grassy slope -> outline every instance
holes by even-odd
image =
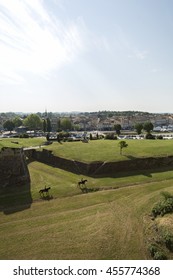
[[[173,140],[127,140],[128,146],[127,148],[123,149],[123,154],[121,157],[118,144],[120,140],[93,140],[88,143],[76,142],[62,142],[62,145],[55,141],[52,145],[43,147],[46,149],[53,150],[53,154],[63,157],[76,160],[88,162],[95,161],[115,161],[131,159],[133,157],[147,157],[158,156],[173,155]],[[0,148],[4,146],[17,147],[21,147],[38,146],[45,142],[45,138],[14,139],[10,138],[11,139],[0,139]],[[12,141],[16,141],[20,144],[13,144]]]
[[[34,202],[29,209],[8,215],[0,212],[0,258],[3,259],[145,259],[148,257],[146,248],[145,229],[144,219],[149,214],[154,202],[158,200],[161,189],[173,192],[173,175],[171,171],[147,174],[143,173],[124,177],[122,173],[118,178],[88,178],[88,187],[120,187],[119,189],[111,190],[103,190],[86,194],[82,194],[76,186],[77,181],[80,179],[77,175],[36,162],[31,162],[29,166],[31,177],[31,192]],[[46,201],[40,199],[37,191],[46,184],[52,186],[51,193],[54,199]]]
[[[5,146],[9,147],[13,147],[18,148],[23,147],[38,146],[42,144],[44,141],[45,143],[45,138],[0,138],[0,149]],[[13,143],[15,142],[18,142],[18,144]]]
[[[173,155],[173,149],[172,151],[173,143],[171,140],[127,140],[128,146],[127,148],[123,149],[123,154],[121,157],[118,145],[119,141],[113,140],[95,140],[88,143],[76,142],[67,142],[60,144],[56,142],[46,148],[54,151],[53,153],[60,156],[76,160],[88,162],[95,161],[115,161],[126,160],[132,157],[147,157],[158,156]]]

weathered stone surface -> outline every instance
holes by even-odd
[[[115,162],[98,162],[86,163],[67,159],[56,156],[54,156],[52,152],[45,149],[42,151],[30,150],[28,156],[36,160],[53,166],[59,168],[78,174],[81,174],[91,176],[98,176],[115,175],[119,172],[125,172],[143,170],[147,170],[156,169],[160,168],[167,167],[173,168],[173,156],[159,157],[137,158],[130,157],[132,158],[123,161]]]
[[[24,154],[23,149],[19,148],[13,148],[3,147],[1,151],[0,152],[0,188],[3,188],[7,186],[14,186],[17,184],[29,183],[30,181],[30,177]]]

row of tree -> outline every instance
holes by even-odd
[[[3,125],[3,128],[9,131],[11,131],[18,127],[23,126],[27,127],[27,129],[32,130],[42,130],[45,132],[51,132],[52,130],[52,125],[50,120],[48,117],[43,119],[38,115],[36,114],[31,114],[26,117],[26,118],[22,120],[21,118],[17,117],[16,117],[13,119],[5,121]],[[57,119],[56,130],[59,131],[64,130],[68,130],[72,129],[72,123],[70,119],[71,118],[67,118],[63,117],[65,118]]]
[[[145,131],[149,134],[153,129],[153,124],[150,122],[146,122],[144,123],[136,123],[135,125],[135,129],[138,135],[140,135],[142,132],[143,129]],[[118,136],[119,134],[120,136],[121,130],[122,129],[120,124],[116,124],[115,126],[114,124],[114,128]]]
[[[145,130],[148,134],[152,131],[154,126],[153,125],[151,122],[147,122],[143,123],[136,123],[135,128],[138,134],[141,134],[142,130]]]
[[[13,118],[15,119],[7,120],[3,125],[4,129],[11,131],[18,127],[22,125],[27,127],[30,130],[42,130],[45,132],[51,132],[52,130],[52,125],[50,120],[48,117],[43,119],[37,114],[31,114],[22,120],[22,119],[18,117]],[[71,130],[74,128],[71,119],[67,117],[63,117],[65,118],[58,118],[56,122],[56,128],[55,130],[59,131],[63,130],[68,131],[66,130]],[[153,124],[150,122],[147,122],[143,123],[136,123],[135,128],[138,134],[141,134],[142,130],[144,130],[148,133],[150,133],[153,129]],[[115,130],[118,136],[119,134],[120,136],[121,130],[122,128],[120,124],[113,125]]]

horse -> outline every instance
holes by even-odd
[[[43,194],[46,193],[48,195],[50,188],[51,187],[47,187],[47,189],[45,185],[45,188],[40,190],[39,192],[41,196],[41,194],[45,195]]]
[[[85,186],[85,184],[87,181],[87,179],[83,179],[85,180],[81,179],[81,181],[78,182],[78,187],[80,187],[80,185]]]

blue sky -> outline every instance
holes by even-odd
[[[136,110],[152,112],[173,112],[173,17],[173,0],[4,0],[0,0],[0,112],[14,111],[19,112],[42,112],[46,109],[53,112],[74,111],[86,111],[113,110],[117,111],[128,110]]]

